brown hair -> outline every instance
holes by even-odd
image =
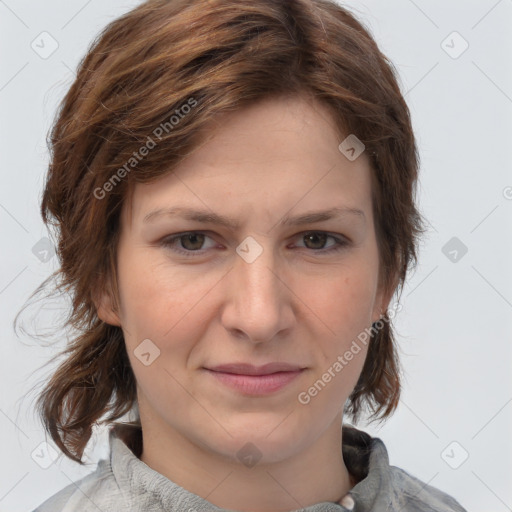
[[[403,286],[408,269],[417,263],[416,246],[424,222],[415,205],[418,156],[407,105],[400,91],[394,67],[380,51],[366,28],[346,9],[329,0],[149,0],[112,22],[99,34],[80,63],[75,80],[60,105],[48,142],[51,158],[40,209],[46,226],[57,228],[57,253],[62,267],[49,278],[59,277],[59,289],[71,293],[72,309],[66,323],[78,331],[63,353],[64,359],[38,397],[38,411],[49,434],[66,456],[80,463],[95,424],[113,422],[136,407],[136,387],[121,328],[104,323],[98,318],[93,298],[105,286],[117,308],[116,253],[121,208],[136,183],[150,182],[169,172],[200,143],[204,127],[221,112],[235,111],[269,96],[305,94],[329,107],[341,135],[355,134],[364,144],[372,165],[373,205],[380,259],[380,281],[387,291]],[[363,406],[371,408],[373,418],[390,416],[398,404],[400,389],[399,367],[391,321],[385,321],[383,327],[372,334],[363,370],[345,408],[356,422]]]

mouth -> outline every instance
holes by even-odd
[[[279,391],[288,385],[307,369],[299,365],[295,365],[286,363],[270,363],[257,367],[249,364],[241,363],[235,363],[233,364],[221,365],[210,368],[203,368],[217,381],[230,388],[243,394],[250,395],[266,395]]]
[[[260,366],[256,366],[246,363],[232,363],[219,365],[207,368],[208,370],[226,373],[242,375],[260,376],[272,374],[280,372],[293,372],[305,369],[305,366],[296,364],[277,362],[272,362]]]

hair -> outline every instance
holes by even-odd
[[[395,67],[379,49],[369,32],[348,10],[330,0],[148,0],[110,23],[98,34],[78,66],[77,75],[58,108],[47,142],[51,156],[41,203],[41,215],[46,226],[55,230],[60,268],[47,279],[59,279],[58,288],[71,296],[71,310],[66,323],[77,331],[60,355],[64,357],[38,397],[37,408],[45,429],[65,455],[80,464],[94,424],[114,422],[137,407],[136,382],[126,350],[122,329],[99,320],[94,300],[102,290],[110,295],[115,309],[119,307],[116,264],[121,209],[136,183],[149,183],[170,172],[200,144],[206,127],[218,114],[242,109],[266,98],[303,95],[327,106],[341,135],[354,134],[364,144],[372,169],[372,203],[379,254],[379,284],[393,292],[403,287],[407,273],[417,262],[417,244],[424,222],[415,204],[419,159],[408,108],[400,90]],[[394,412],[400,397],[400,370],[392,323],[388,319],[378,331],[373,329],[362,373],[344,408],[355,422],[365,407],[372,412],[371,419],[385,419]]]

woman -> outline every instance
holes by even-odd
[[[38,407],[48,433],[65,455],[80,463],[95,424],[110,424],[110,458],[101,460],[96,471],[47,500],[36,511],[142,510],[333,511],[464,510],[456,500],[390,464],[383,442],[346,423],[369,411],[371,419],[390,417],[399,402],[400,382],[391,318],[400,305],[391,299],[416,261],[417,240],[425,228],[414,199],[418,166],[417,151],[408,109],[399,89],[393,67],[364,28],[347,10],[328,0],[186,0],[147,1],[106,27],[80,65],[75,82],[64,99],[51,134],[52,157],[41,206],[44,221],[57,229],[61,288],[73,292],[73,310],[70,322],[80,333],[68,346],[66,357],[40,396]]]

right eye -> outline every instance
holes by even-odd
[[[161,245],[173,251],[186,256],[194,256],[194,253],[202,254],[206,249],[202,248],[206,238],[210,238],[204,232],[192,231],[191,232],[179,233],[166,238],[162,240]],[[211,245],[210,248],[214,246],[215,245]]]

